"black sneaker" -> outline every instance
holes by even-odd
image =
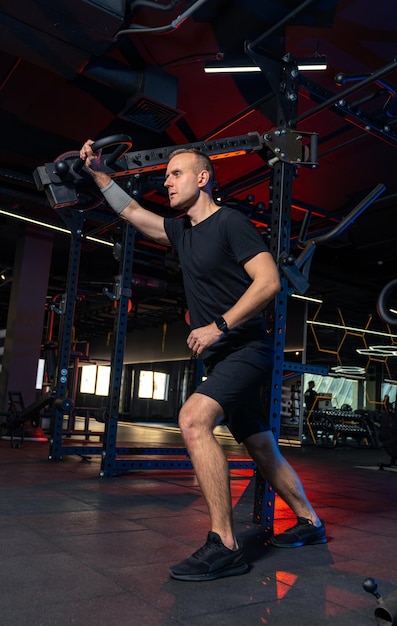
[[[185,560],[170,568],[170,576],[175,579],[189,581],[199,581],[212,580],[224,577],[239,575],[247,572],[249,567],[241,547],[236,550],[230,550],[223,544],[220,537],[216,532],[209,531],[206,544]]]
[[[324,544],[327,542],[325,531],[325,524],[322,519],[319,527],[314,526],[311,520],[303,517],[297,517],[297,524],[278,535],[274,536],[270,539],[270,543],[272,546],[284,548],[293,548],[307,545]]]

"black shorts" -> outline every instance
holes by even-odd
[[[222,357],[205,363],[207,379],[198,386],[195,391],[212,398],[220,404],[223,408],[227,425],[237,442],[241,443],[251,435],[261,432],[270,430],[269,414],[265,409],[264,395],[265,387],[269,385],[273,363],[273,347],[261,341],[251,341],[250,343],[222,355]]]

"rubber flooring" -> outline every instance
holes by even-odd
[[[380,469],[378,464],[390,461],[384,450],[341,447],[322,449],[311,446],[296,449],[284,448],[283,453],[299,473],[308,495],[327,528],[328,544],[294,549],[277,549],[266,544],[262,528],[252,522],[255,478],[251,469],[231,470],[231,483],[237,536],[243,543],[251,568],[245,575],[198,583],[176,581],[169,578],[168,566],[185,558],[204,543],[209,528],[206,508],[191,470],[156,470],[134,471],[110,478],[100,478],[100,457],[87,458],[71,455],[57,461],[49,460],[49,442],[25,441],[21,448],[11,448],[9,440],[0,440],[0,621],[3,626],[129,625],[164,626],[274,626],[367,626],[392,623],[375,617],[376,597],[364,591],[362,583],[368,577],[374,578],[386,607],[397,612],[397,533],[397,468]],[[153,427],[138,429],[139,445],[179,444],[176,430]],[[274,526],[276,533],[295,522],[291,512],[277,497]],[[222,443],[229,458],[244,458],[244,449],[225,437]]]

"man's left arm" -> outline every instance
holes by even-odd
[[[266,307],[275,297],[281,288],[279,274],[277,267],[270,252],[262,252],[244,262],[243,266],[252,281],[250,285],[246,291],[229,311],[225,312],[223,316],[229,328],[240,324],[248,320]]]
[[[278,270],[272,256],[269,252],[260,252],[243,263],[243,266],[252,281],[250,285],[245,292],[233,306],[229,310],[224,312],[222,316],[229,329],[241,324],[251,318],[266,307],[274,298],[280,290],[280,280]],[[206,326],[195,329],[190,333],[186,343],[199,357],[202,351],[217,341],[224,331],[219,329],[214,320],[214,322]]]

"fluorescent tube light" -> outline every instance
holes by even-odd
[[[258,66],[252,65],[240,65],[242,66],[234,65],[223,66],[221,65],[215,66],[214,64],[210,66],[204,66],[204,72],[209,74],[212,73],[244,73],[257,72],[261,72],[261,70]]]
[[[327,63],[325,62],[320,62],[316,63],[307,61],[309,62],[300,62],[298,65],[298,70],[301,71],[325,71],[327,68]]]
[[[244,73],[261,72],[261,68],[252,63],[241,61],[234,62],[232,61],[228,63],[227,59],[224,60],[207,62],[204,67],[204,72],[209,74],[220,73]],[[327,69],[327,60],[325,56],[318,56],[307,58],[295,59],[299,71],[322,71]]]

